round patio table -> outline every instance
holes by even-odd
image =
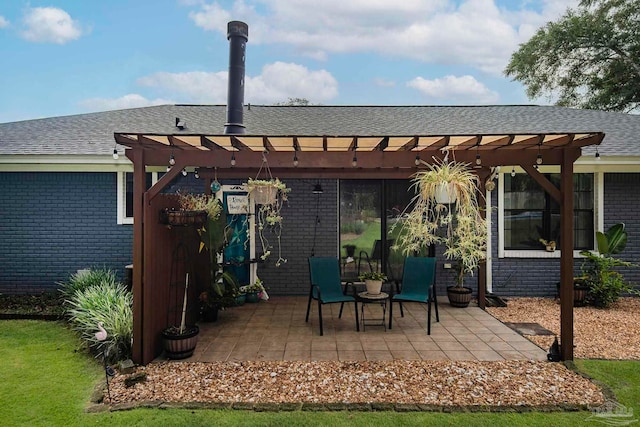
[[[356,293],[356,299],[361,305],[361,320],[362,330],[365,331],[365,326],[382,326],[386,329],[386,321],[385,323],[386,315],[387,302],[389,299],[389,294],[385,292],[381,292],[378,294],[370,294],[366,291]],[[365,304],[380,304],[382,311],[382,317],[380,318],[365,319]]]

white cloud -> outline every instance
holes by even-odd
[[[9,26],[9,21],[7,19],[0,15],[0,29],[5,28]]]
[[[276,62],[264,66],[260,76],[246,79],[246,92],[245,101],[250,102],[267,104],[285,101],[289,98],[304,98],[313,103],[321,103],[335,98],[338,94],[338,84],[336,79],[326,70],[311,71],[307,68],[301,65],[290,63]]]
[[[25,27],[21,34],[26,39],[33,42],[45,42],[61,44],[77,39],[82,35],[82,31],[78,22],[72,19],[70,15],[65,11],[61,9],[53,7],[37,7],[28,9],[23,19]]]
[[[285,101],[289,98],[305,98],[314,104],[327,101],[337,96],[338,92],[336,79],[328,72],[324,70],[312,71],[301,65],[288,63],[278,62],[264,66],[260,75],[253,77],[245,75],[245,102],[259,104],[271,104]],[[227,104],[227,71],[220,72],[194,72],[176,73],[160,72],[138,79],[137,83],[143,86],[153,88],[164,96],[170,96],[185,103],[218,104]]]
[[[501,74],[511,54],[519,44],[527,40],[535,29],[562,14],[567,6],[574,6],[578,0],[538,0],[511,2],[508,9],[496,5],[496,0],[406,0],[398,3],[385,0],[325,0],[321,2],[305,0],[236,0],[226,9],[217,2],[209,3],[202,2],[198,10],[191,13],[190,17],[197,26],[209,31],[226,32],[226,22],[232,17],[250,23],[249,38],[251,44],[284,44],[292,46],[298,54],[325,61],[331,53],[373,52],[390,57],[405,57],[429,63],[458,64],[469,65],[488,73]]]
[[[490,90],[472,76],[466,75],[458,77],[449,75],[441,78],[430,80],[418,77],[408,82],[407,86],[411,87],[416,89],[428,97],[434,99],[467,104],[472,104],[476,103],[485,104],[493,104],[498,102],[500,96],[495,92]]]
[[[124,109],[131,108],[144,107],[156,105],[173,104],[173,101],[163,99],[159,99],[150,100],[138,94],[128,94],[118,98],[92,98],[81,101],[80,104],[86,111],[102,111]]]

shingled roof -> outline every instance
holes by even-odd
[[[597,150],[604,156],[640,156],[640,116],[620,113],[549,106],[506,105],[502,106],[251,106],[245,106],[244,119],[248,135],[354,135],[463,134],[520,134],[605,132],[605,138]],[[114,147],[114,132],[127,133],[149,133],[172,134],[183,132],[191,134],[222,134],[226,117],[224,105],[163,105],[156,106],[32,120],[0,124],[0,155],[111,155]],[[175,127],[176,116],[187,124],[182,132]],[[582,154],[592,154],[596,148],[586,147]]]

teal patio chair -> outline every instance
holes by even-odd
[[[353,302],[355,315],[356,326],[356,330],[359,331],[358,309],[357,302],[353,296],[345,295],[343,290],[340,273],[340,268],[339,259],[332,257],[310,257],[309,262],[310,278],[311,284],[309,293],[309,297],[305,321],[308,322],[312,299],[318,300],[318,308],[320,331],[320,335],[323,335],[322,304],[341,303],[339,318],[341,318],[344,304],[346,302]]]
[[[406,257],[404,263],[402,281],[399,293],[393,295],[390,300],[389,317],[389,329],[392,329],[393,309],[393,302],[399,302],[402,308],[402,302],[415,302],[427,304],[427,332],[430,336],[431,324],[431,303],[435,300],[436,312],[436,321],[439,321],[437,302],[435,298],[435,277],[436,257]],[[405,313],[401,313],[402,318]]]

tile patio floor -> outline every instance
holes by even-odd
[[[367,326],[356,333],[353,304],[346,305],[342,318],[338,318],[339,304],[323,305],[324,336],[319,335],[317,303],[312,301],[309,323],[305,323],[307,297],[285,297],[272,297],[268,302],[262,301],[256,304],[247,304],[220,312],[217,322],[200,324],[199,342],[194,355],[184,360],[206,362],[260,360],[301,360],[305,361],[334,360],[348,361],[359,360],[480,360],[484,361],[501,360],[546,360],[546,352],[475,305],[464,309],[451,307],[445,299],[439,303],[440,323],[433,319],[431,335],[426,335],[426,304],[404,303],[405,318],[400,317],[399,305],[394,305],[393,330],[388,330],[381,326]],[[365,318],[381,317],[382,311],[380,304],[366,304],[365,309]]]

